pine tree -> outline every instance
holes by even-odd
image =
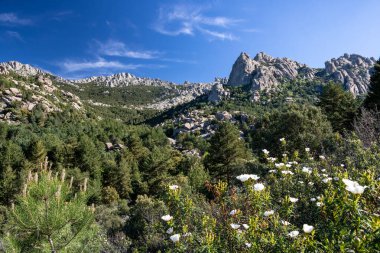
[[[210,141],[211,144],[209,150],[209,154],[206,158],[206,165],[210,172],[210,174],[219,177],[224,177],[228,182],[231,178],[233,173],[234,168],[242,163],[248,157],[248,153],[243,141],[239,136],[239,132],[236,127],[229,123],[222,123],[219,127]]]
[[[320,100],[319,104],[323,110],[324,114],[326,115],[332,126],[335,131],[341,131],[344,129],[351,129],[353,120],[358,107],[358,103],[355,100],[354,96],[349,92],[345,91],[341,85],[330,82],[327,86],[324,87],[320,96]]]
[[[94,209],[85,205],[89,196],[86,191],[87,185],[86,181],[82,184],[80,193],[76,193],[72,192],[71,184],[65,180],[65,172],[53,175],[48,168],[48,164],[46,161],[44,168],[34,173],[30,172],[22,191],[16,202],[9,211],[8,234],[5,243],[6,251],[13,252],[89,252],[97,247],[97,227],[94,223]]]
[[[379,110],[380,106],[380,58],[376,63],[374,67],[374,72],[371,77],[371,80],[369,89],[368,94],[364,102],[364,106],[368,109],[374,109],[377,107]]]
[[[42,162],[46,156],[46,152],[45,147],[42,141],[40,140],[34,140],[29,147],[29,157],[30,161],[34,163],[34,164],[38,164]]]

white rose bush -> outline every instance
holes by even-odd
[[[311,156],[312,151],[308,149],[301,154],[297,152],[283,156],[282,152],[278,157],[266,157],[264,169],[236,175],[230,185],[222,181],[206,185],[210,196],[205,200],[181,191],[181,185],[177,189],[168,191],[166,201],[172,219],[166,221],[169,216],[162,220],[164,234],[168,228],[173,228],[172,235],[166,234],[166,239],[172,252],[380,252],[380,189],[379,170],[375,165],[358,170],[353,162],[345,161],[345,166],[341,166],[341,162],[336,164],[326,155]],[[284,138],[280,140],[285,150],[286,142]],[[265,149],[265,156],[270,152]],[[334,180],[324,180],[330,177]]]

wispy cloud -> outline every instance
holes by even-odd
[[[14,31],[6,31],[5,33],[6,37],[7,37],[13,40],[16,40],[24,42],[23,38],[22,37],[18,32]]]
[[[153,26],[154,30],[162,34],[171,36],[186,35],[194,35],[198,32],[215,39],[226,40],[235,40],[239,38],[226,30],[242,21],[243,20],[220,16],[214,17],[205,15],[203,7],[191,5],[176,5],[169,7],[161,7],[159,10],[159,14],[158,18]]]
[[[156,51],[145,51],[129,50],[124,43],[119,41],[114,40],[110,40],[105,43],[102,43],[97,41],[98,48],[98,52],[100,55],[109,56],[114,56],[131,58],[140,59],[153,59],[158,57],[160,53]]]
[[[33,23],[32,20],[24,18],[20,18],[17,14],[13,13],[0,13],[0,25],[8,25],[12,26],[21,25],[30,25]]]
[[[135,64],[125,64],[118,61],[109,61],[102,58],[100,58],[93,61],[74,61],[70,60],[63,63],[62,68],[67,72],[71,72],[84,71],[100,69],[107,70],[133,70],[138,68],[142,66],[143,65]]]

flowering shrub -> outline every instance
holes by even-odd
[[[232,186],[222,181],[208,186],[213,195],[212,200],[202,206],[196,206],[190,195],[181,191],[181,187],[169,187],[166,202],[171,214],[162,217],[165,230],[172,228],[171,234],[166,237],[172,250],[176,252],[380,252],[380,185],[378,168],[372,166],[359,170],[347,165],[333,163],[328,157],[322,156],[311,157],[310,149],[306,148],[302,159],[298,153],[281,155],[280,157],[269,157],[269,150],[262,150],[266,159],[264,171],[260,171],[260,175],[252,174],[238,175]],[[280,142],[285,146],[286,140],[281,138]]]

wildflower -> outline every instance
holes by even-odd
[[[325,156],[321,155],[319,157],[321,160],[325,160]]]
[[[287,175],[288,174],[293,175],[294,173],[293,172],[288,170],[281,171],[282,174]]]
[[[273,162],[277,160],[277,158],[272,157],[268,157],[267,160],[271,162]]]
[[[277,173],[277,170],[271,169],[273,170],[269,170],[269,173]]]
[[[286,164],[283,163],[275,163],[275,167],[282,167]]]
[[[327,183],[333,179],[330,177],[326,178],[325,177],[322,181],[322,182]]]
[[[306,147],[305,150],[306,152],[310,152],[310,148]]]
[[[286,164],[286,167],[289,168],[293,165],[292,164],[288,164],[290,163]]]
[[[302,181],[298,181],[299,184],[304,184],[304,182]]]
[[[315,202],[316,200],[316,198],[311,198],[310,200],[311,202]]]
[[[169,215],[165,215],[160,218],[165,221],[170,221],[173,217]]]
[[[265,218],[266,217],[270,216],[274,214],[274,210],[269,210],[271,211],[265,211],[264,213]]]
[[[287,157],[287,154],[285,153],[281,155],[284,157]]]
[[[288,235],[289,237],[294,238],[298,236],[299,235],[299,231],[295,230],[293,231],[291,231]]]
[[[188,233],[183,234],[183,237],[187,237],[192,235],[192,233],[190,232],[186,232]]]
[[[255,191],[261,191],[266,187],[261,183],[257,183],[256,185],[255,183],[253,187]]]
[[[285,140],[285,138],[280,138],[279,140],[280,142],[284,142]]]
[[[230,224],[230,225],[232,229],[236,229],[240,228],[240,224],[237,224],[234,223]]]
[[[173,228],[171,227],[165,232],[168,234],[172,234],[173,232]]]
[[[295,203],[298,201],[298,198],[289,197],[290,202]]]
[[[314,227],[310,225],[306,224],[303,224],[303,231],[306,233],[311,233],[314,229]]]
[[[233,210],[229,213],[231,216],[235,215],[238,211],[235,209]]]
[[[248,249],[249,248],[253,245],[250,243],[246,242],[245,245]]]
[[[242,174],[242,175],[235,177],[242,182],[244,182],[250,179],[254,180],[258,180],[260,177],[254,174]]]
[[[345,166],[344,164],[340,164],[340,165],[343,169]]]
[[[315,184],[313,182],[309,182],[308,185],[313,186]]]
[[[170,239],[175,243],[179,241],[181,235],[179,234],[175,234],[171,236],[170,235]]]
[[[287,226],[291,224],[290,222],[283,220],[281,220],[281,224],[285,226]]]
[[[266,149],[263,149],[262,152],[266,155],[270,154],[268,153],[270,152]]]
[[[362,186],[358,183],[355,181],[354,181],[347,179],[343,179],[342,181],[346,186],[346,190],[352,193],[357,194],[362,194],[367,186]]]
[[[302,170],[302,172],[310,174],[312,173],[312,169],[308,167],[303,167]]]
[[[315,204],[319,207],[323,206],[323,203],[322,202],[318,202]]]
[[[170,185],[169,188],[171,190],[175,190],[179,189],[179,186],[177,185]]]
[[[245,224],[241,225],[246,229],[249,229],[249,225]]]

